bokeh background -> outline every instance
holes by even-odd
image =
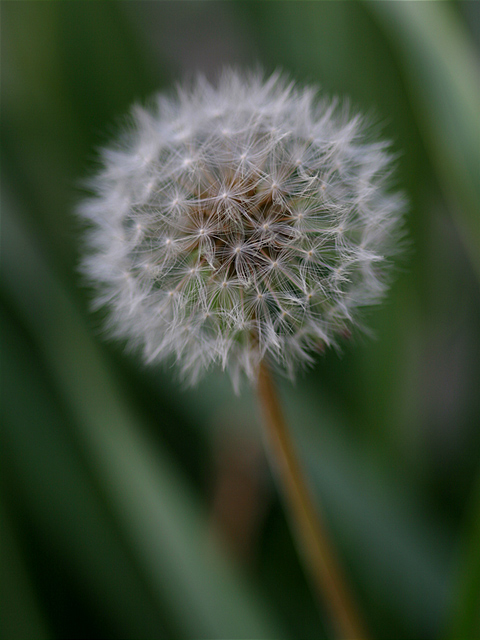
[[[0,634],[3,640],[243,638],[312,640],[333,637],[326,614],[310,594],[264,454],[255,397],[247,387],[238,399],[221,372],[212,373],[196,390],[183,389],[171,368],[144,369],[135,355],[103,340],[100,314],[89,313],[90,293],[77,274],[81,229],[73,211],[83,194],[81,181],[96,169],[96,149],[112,139],[127,108],[199,70],[213,78],[225,64],[248,68],[260,64],[268,73],[280,67],[301,82],[318,84],[326,94],[348,97],[353,107],[374,115],[398,153],[398,184],[411,202],[406,222],[409,244],[387,302],[367,315],[374,338],[357,336],[343,345],[343,353],[328,352],[293,385],[280,381],[282,399],[303,464],[346,573],[374,638],[472,640],[480,637],[480,108],[479,69],[480,3],[473,2],[27,2],[1,2],[2,282],[0,292],[2,335],[1,527],[2,567]]]

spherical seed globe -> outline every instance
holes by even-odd
[[[108,326],[114,335],[141,349],[147,362],[161,361],[173,354],[185,379],[194,383],[214,362],[229,370],[236,386],[244,372],[253,381],[263,357],[280,365],[292,376],[297,366],[311,362],[313,353],[356,324],[360,307],[378,302],[385,292],[390,257],[395,250],[395,238],[404,206],[402,197],[386,189],[392,161],[388,143],[369,140],[362,117],[350,116],[331,102],[318,98],[316,89],[300,88],[277,73],[265,79],[259,74],[242,75],[231,71],[224,73],[216,87],[201,77],[187,86],[179,86],[173,96],[158,95],[152,108],[134,107],[127,131],[118,142],[102,152],[102,168],[90,182],[93,196],[81,205],[80,214],[89,221],[83,270],[97,290],[96,304],[109,310]]]

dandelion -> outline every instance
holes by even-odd
[[[266,79],[259,74],[245,76],[229,71],[214,86],[201,78],[188,86],[179,86],[174,96],[158,96],[150,109],[135,107],[127,131],[116,145],[103,151],[101,171],[90,182],[94,195],[80,206],[80,214],[90,222],[83,270],[97,290],[96,305],[108,309],[108,325],[113,335],[140,349],[146,362],[159,362],[173,356],[185,380],[194,383],[215,363],[229,372],[237,390],[243,376],[256,383],[283,486],[314,580],[327,601],[342,633],[349,638],[364,637],[359,619],[349,597],[320,524],[285,425],[269,371],[272,365],[293,376],[298,367],[311,364],[314,355],[358,327],[361,308],[380,302],[386,290],[391,256],[396,250],[400,217],[404,207],[402,196],[387,189],[393,161],[388,142],[370,140],[365,120],[318,96],[312,88],[300,88],[277,73]]]
[[[298,367],[313,362],[313,355],[359,323],[359,308],[379,302],[385,292],[390,258],[395,247],[395,235],[403,198],[386,190],[392,159],[387,143],[366,140],[364,121],[325,100],[317,100],[314,89],[300,89],[277,73],[266,80],[255,74],[245,78],[232,72],[224,74],[216,89],[202,78],[190,87],[179,87],[173,97],[157,96],[152,109],[134,108],[128,130],[119,143],[103,152],[103,167],[91,183],[95,196],[81,206],[80,213],[92,223],[87,242],[89,251],[82,268],[97,289],[96,305],[108,308],[111,333],[141,350],[146,362],[159,362],[173,355],[185,380],[194,383],[215,362],[229,371],[237,389],[243,374],[256,381],[261,361],[272,363],[292,377]]]

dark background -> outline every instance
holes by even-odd
[[[145,369],[135,356],[103,340],[100,314],[89,313],[90,294],[77,275],[81,230],[73,212],[82,195],[81,180],[95,170],[96,149],[110,140],[127,108],[200,69],[213,79],[222,66],[281,68],[301,82],[317,84],[326,95],[348,97],[353,107],[374,115],[399,155],[397,181],[411,202],[406,221],[409,243],[386,303],[367,314],[374,338],[358,336],[343,345],[343,353],[328,352],[293,385],[280,381],[282,397],[307,474],[373,638],[480,638],[480,243],[479,2],[1,2],[2,281],[0,299],[2,326],[2,406],[0,515],[3,547],[0,634],[4,640],[190,638],[333,638],[325,614],[311,596],[263,453],[255,397],[247,387],[238,399],[221,372],[210,374],[197,389],[184,390],[170,368]]]

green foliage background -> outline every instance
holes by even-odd
[[[95,149],[108,141],[127,108],[199,69],[213,76],[224,63],[246,68],[259,63],[268,71],[281,67],[300,81],[319,84],[328,95],[349,96],[353,105],[376,116],[399,153],[398,181],[411,202],[406,225],[411,243],[386,303],[367,316],[376,339],[355,337],[340,355],[329,351],[295,385],[279,382],[290,424],[313,489],[374,638],[480,638],[480,105],[479,64],[480,4],[476,2],[82,2],[1,2],[2,281],[0,291],[2,330],[2,404],[0,512],[2,551],[0,636],[3,640],[209,638],[332,638],[325,611],[317,608],[303,574],[280,503],[262,455],[255,397],[248,389],[237,399],[221,373],[211,374],[196,390],[181,389],[171,369],[144,369],[135,356],[101,340],[101,316],[88,313],[89,294],[76,274],[81,232],[72,210],[82,195],[80,181],[95,169]]]

